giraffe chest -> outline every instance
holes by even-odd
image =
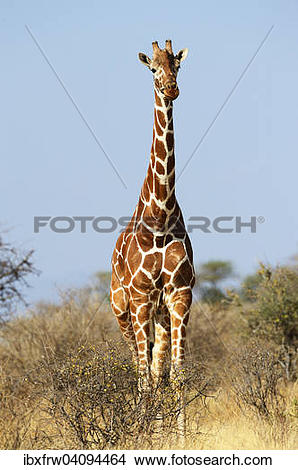
[[[135,234],[130,234],[126,243],[126,249],[124,255],[124,270],[123,285],[128,289],[135,289],[139,292],[158,292],[164,288],[173,289],[191,285],[194,274],[192,262],[192,252],[190,242],[186,233],[183,238],[176,238],[174,234],[158,235],[151,234],[150,241],[147,233],[145,240],[139,232]]]

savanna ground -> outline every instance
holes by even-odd
[[[58,304],[39,304],[20,317],[12,318],[2,323],[0,346],[0,449],[120,449],[178,448],[175,426],[177,410],[176,393],[166,376],[156,393],[146,403],[146,414],[137,394],[136,375],[126,346],[123,342],[107,301],[90,287],[65,293]],[[280,268],[271,271],[261,266],[259,284],[253,286],[253,299],[231,293],[229,298],[214,303],[194,302],[188,330],[187,362],[185,372],[187,429],[185,449],[297,449],[298,387],[296,377],[296,345],[297,337],[298,277],[296,269]]]

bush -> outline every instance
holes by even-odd
[[[175,439],[177,430],[176,425],[176,419],[179,406],[177,399],[177,390],[165,380],[151,395],[140,397],[138,393],[136,372],[130,360],[119,346],[113,342],[99,347],[82,347],[74,354],[66,358],[60,364],[55,361],[43,365],[43,371],[41,375],[49,378],[47,388],[45,392],[49,403],[47,411],[56,421],[59,426],[65,428],[72,436],[77,448],[92,449],[129,448],[149,448],[153,446],[161,446],[171,438]],[[189,402],[201,396],[204,386],[196,369],[186,371],[185,385],[189,394],[188,398]]]
[[[284,344],[290,347],[298,347],[298,273],[290,268],[286,267],[279,267],[274,270],[268,267],[261,266],[260,274],[262,274],[262,280],[256,290],[255,298],[256,304],[252,309],[248,311],[248,318],[250,327],[253,331],[265,335],[279,344]]]
[[[1,326],[0,357],[0,423],[2,430],[0,436],[0,448],[83,448],[90,449],[159,447],[177,437],[176,417],[180,406],[177,400],[177,389],[169,385],[167,375],[154,395],[141,402],[137,390],[137,378],[128,349],[121,337],[117,323],[106,303],[101,305],[95,302],[89,291],[79,290],[65,294],[60,305],[42,303],[22,317],[12,319]],[[208,383],[195,361],[187,366],[185,372],[186,406],[202,395]]]
[[[240,295],[243,300],[252,302],[256,300],[256,291],[262,280],[262,276],[258,271],[257,273],[246,276],[243,281],[241,286]]]
[[[257,413],[262,416],[268,417],[273,414],[280,413],[282,408],[282,398],[280,394],[278,386],[281,375],[280,365],[274,353],[268,350],[265,346],[255,342],[251,342],[234,353],[229,369],[231,372],[231,386],[236,396],[239,406],[245,405],[251,408]]]
[[[240,305],[244,319],[246,320],[248,335],[257,337],[273,343],[278,347],[279,353],[279,359],[286,372],[287,377],[295,378],[296,371],[295,367],[297,359],[298,337],[298,271],[294,268],[285,266],[275,268],[267,267],[261,264],[258,273],[260,280],[254,291],[252,298],[253,302],[248,305],[244,304],[240,297],[234,295],[234,300]]]

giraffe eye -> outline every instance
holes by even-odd
[[[154,74],[156,71],[156,69],[155,68],[151,68],[151,70]]]

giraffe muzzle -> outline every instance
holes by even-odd
[[[179,90],[176,81],[170,81],[165,84],[164,93],[164,95],[168,98],[172,100],[175,100],[179,95]]]

